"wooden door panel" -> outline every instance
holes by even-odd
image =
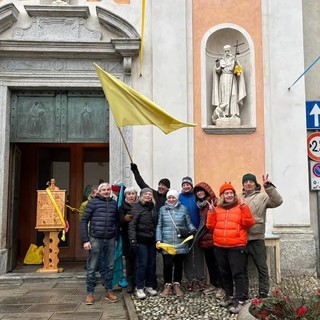
[[[23,223],[18,225],[19,231],[19,260],[22,261],[30,243],[34,243],[38,245],[42,245],[43,233],[35,231],[36,217],[36,202],[37,190],[44,190],[46,187],[46,182],[52,177],[56,179],[56,183],[59,188],[67,190],[67,205],[78,208],[83,200],[84,182],[84,173],[85,175],[84,163],[92,163],[99,166],[98,175],[92,175],[92,180],[88,180],[88,172],[86,172],[86,183],[97,184],[98,182],[97,176],[108,182],[109,170],[109,157],[107,144],[26,144],[19,144],[21,151],[21,178],[20,195],[19,218]],[[72,261],[83,260],[86,258],[86,254],[81,245],[80,224],[79,215],[67,209],[66,214],[70,226],[70,230],[67,234],[66,241],[60,241],[59,246],[60,249],[59,256],[60,261]],[[59,178],[52,175],[52,167],[58,162],[61,168],[66,167],[62,163],[68,162],[69,168],[68,173],[65,173],[65,181],[60,178],[64,173],[58,174]]]

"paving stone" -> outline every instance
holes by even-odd
[[[83,302],[84,298],[84,295],[80,294],[82,295],[78,294],[80,295],[64,295],[54,296],[47,298],[46,303],[70,303],[74,302],[75,303],[79,303]]]
[[[94,320],[100,320],[102,315],[102,313],[100,312],[91,312],[87,311],[89,312],[74,312],[70,313],[64,312],[57,312],[49,319],[52,320],[89,320],[87,319]]]
[[[44,304],[32,305],[28,310],[28,312],[48,312],[67,311],[75,311],[75,310],[78,306],[78,304],[74,303],[75,304],[66,303],[68,304],[65,303],[61,304]]]
[[[44,303],[48,298],[49,297],[43,296],[35,296],[31,295],[27,296],[28,295],[23,295],[19,296],[15,295],[16,296],[7,297],[3,299],[0,301],[0,305],[5,304],[33,304]]]
[[[71,295],[75,293],[76,291],[77,290],[73,288],[67,289],[56,289],[46,288],[48,289],[44,289],[38,290],[40,289],[34,290],[30,290],[25,293],[25,295],[42,296],[63,295]]]
[[[17,313],[15,314],[9,314],[3,315],[3,317],[2,318],[0,314],[0,319],[3,320],[14,320],[18,319],[29,320],[46,320],[51,319],[52,313],[40,313],[42,314],[34,313]]]
[[[86,274],[83,270],[83,266],[81,263],[81,272],[68,273],[46,274],[36,273],[37,265],[29,270],[32,274],[28,273],[28,266],[21,266],[26,272],[16,273],[11,273],[0,277],[0,320],[73,320],[128,320],[132,318],[128,314],[121,288],[117,288],[113,291],[121,300],[116,303],[108,302],[105,298],[105,289],[102,285],[98,276],[97,278],[94,296],[96,301],[92,306],[85,305],[86,289]]]
[[[10,313],[18,313],[26,311],[32,305],[28,304],[18,305],[14,304],[10,305],[6,304],[8,305],[0,305],[0,313],[5,313],[3,314]]]

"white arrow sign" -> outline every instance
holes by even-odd
[[[318,127],[319,125],[319,121],[320,109],[317,103],[315,103],[310,113],[310,115],[314,116],[314,123],[315,127]]]

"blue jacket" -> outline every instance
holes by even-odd
[[[196,229],[192,223],[187,208],[178,201],[175,206],[171,206],[166,201],[165,205],[160,208],[157,227],[156,230],[156,240],[161,242],[166,243],[173,245],[176,249],[178,254],[187,254],[189,250],[189,243],[179,246],[184,239],[178,237],[178,232],[173,223],[170,217],[170,214],[175,223],[177,228],[183,228],[189,230],[190,234],[196,231]],[[166,251],[162,250],[162,254],[168,254]]]
[[[119,215],[118,210],[117,203],[114,199],[110,198],[105,198],[99,195],[98,195],[89,201],[82,216],[80,225],[81,229],[81,238],[83,243],[90,241],[89,239],[89,235],[93,237],[105,239],[110,239],[118,237],[119,227]],[[90,221],[89,232],[88,231],[88,224]]]
[[[192,224],[194,225],[196,229],[198,229],[200,221],[199,209],[198,208],[196,204],[196,199],[194,194],[192,193],[180,193],[179,196],[179,200],[188,210],[191,217]]]

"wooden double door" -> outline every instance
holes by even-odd
[[[66,190],[67,204],[72,207],[79,208],[80,204],[86,199],[85,190],[90,190],[90,186],[99,184],[99,180],[109,181],[109,146],[105,143],[16,143],[14,147],[15,152],[19,151],[19,169],[15,168],[15,171],[20,173],[20,180],[18,194],[14,199],[13,207],[17,208],[16,212],[17,216],[12,218],[16,223],[11,224],[11,234],[17,234],[17,260],[22,261],[30,244],[34,243],[38,245],[42,245],[43,233],[35,230],[36,218],[36,208],[37,190],[45,190],[47,183],[51,178],[55,178],[57,186],[62,190]],[[72,211],[67,209],[67,218],[70,225],[70,229],[64,242],[60,240],[59,246],[60,250],[59,257],[60,261],[80,261],[85,259],[85,253],[81,245],[80,222],[78,213]],[[15,256],[11,265],[14,267]]]

